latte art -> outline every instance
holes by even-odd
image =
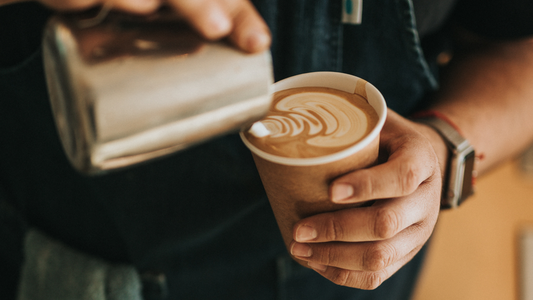
[[[281,138],[287,136],[297,136],[301,134],[309,137],[304,143],[319,147],[332,147],[345,146],[354,143],[363,137],[367,129],[367,115],[361,110],[352,109],[353,105],[345,99],[331,94],[319,93],[305,92],[286,97],[280,101],[275,106],[275,110],[280,112],[280,114],[274,114],[269,116],[262,122],[271,133],[270,138]]]
[[[362,96],[329,88],[307,87],[290,89],[277,92],[274,96],[274,103],[268,115],[260,122],[271,132],[268,136],[259,138],[247,133],[247,138],[258,148],[268,153],[285,157],[304,158],[321,156],[337,152],[347,148],[356,143],[366,136],[376,124],[378,118],[377,114]]]

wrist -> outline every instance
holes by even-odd
[[[430,142],[437,157],[439,165],[442,181],[445,177],[446,168],[450,154],[450,151],[449,151],[445,141],[439,133],[433,128],[425,124],[417,122],[415,121],[415,125],[420,133]]]
[[[443,180],[443,186],[441,208],[456,208],[473,193],[473,187],[475,176],[474,166],[475,158],[475,152],[469,141],[464,138],[459,128],[445,115],[437,111],[431,110],[416,113],[413,117],[417,122],[422,123],[434,129],[441,137],[448,150],[448,157],[444,165]]]

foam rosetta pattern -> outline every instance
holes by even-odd
[[[329,93],[316,92],[303,92],[290,95],[277,102],[274,108],[269,115],[262,122],[270,132],[270,138],[274,139],[300,136],[304,140],[307,145],[315,147],[339,147],[351,145],[361,139],[367,133],[368,125],[368,118],[366,113],[361,109],[355,106],[343,97]]]

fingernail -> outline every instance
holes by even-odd
[[[304,257],[310,257],[312,254],[312,250],[308,245],[299,243],[294,243],[291,249],[291,254],[295,256]]]
[[[352,186],[347,184],[339,183],[338,184],[334,184],[332,188],[332,193],[331,197],[333,202],[339,202],[346,199],[350,197],[354,194],[354,190]]]
[[[270,42],[270,36],[265,32],[262,30],[254,29],[249,31],[246,37],[246,46],[247,50],[253,52],[266,49],[269,46]]]
[[[213,29],[213,34],[221,34],[225,33],[229,31],[231,27],[231,23],[228,17],[224,11],[221,8],[217,7],[213,7],[209,12],[209,20],[210,26],[212,31]]]
[[[312,262],[308,262],[308,266],[313,269],[316,270],[323,272],[325,272],[327,268],[327,266],[325,265],[320,264]]]
[[[303,242],[312,240],[316,238],[317,236],[317,231],[313,228],[309,226],[305,225],[298,227],[296,234],[296,240],[300,242]]]

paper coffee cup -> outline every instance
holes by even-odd
[[[291,88],[304,87],[327,87],[364,96],[377,113],[378,119],[376,126],[365,137],[355,144],[341,151],[320,157],[304,158],[291,158],[274,155],[261,150],[252,144],[242,131],[241,136],[244,143],[251,151],[285,243],[288,247],[293,239],[293,227],[297,221],[315,214],[347,208],[349,205],[336,204],[330,201],[328,193],[330,183],[336,178],[352,171],[373,165],[377,162],[379,147],[379,137],[386,118],[387,109],[385,100],[379,91],[371,84],[358,77],[346,74],[333,72],[314,72],[294,76],[275,83],[273,90],[275,92]]]

